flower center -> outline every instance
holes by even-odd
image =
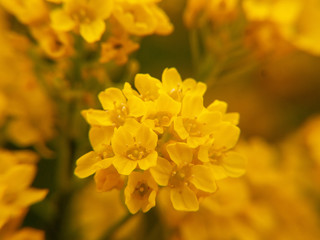
[[[179,169],[175,169],[171,174],[171,176],[169,182],[169,186],[174,187],[180,187],[186,184],[188,184],[189,179],[191,175],[191,171],[189,166],[187,165]]]
[[[144,147],[140,146],[134,146],[134,147],[128,150],[126,156],[127,154],[127,156],[130,160],[137,161],[135,160],[140,160],[146,157],[148,154],[147,150]]]
[[[202,128],[201,124],[194,119],[183,119],[183,123],[184,127],[189,134],[190,136],[194,136],[199,137],[201,136]]]
[[[94,19],[94,15],[92,11],[85,6],[81,6],[73,11],[71,15],[71,18],[78,23],[90,23]]]
[[[135,192],[141,197],[142,197],[148,194],[148,193],[150,189],[150,188],[147,184],[143,183],[138,183],[135,189]]]
[[[128,114],[128,109],[126,105],[127,104],[121,103],[114,103],[114,108],[111,113],[111,118],[114,123],[118,126],[119,126],[123,125]]]
[[[171,114],[167,112],[160,112],[156,114],[154,118],[155,126],[157,127],[164,126],[168,126],[170,122],[171,116]]]

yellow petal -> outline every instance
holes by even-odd
[[[223,113],[223,114],[226,113],[227,109],[227,103],[223,101],[217,100],[216,100],[210,104],[207,108],[209,111],[217,111]]]
[[[207,141],[208,137],[209,136],[205,136],[203,137],[189,137],[187,140],[187,145],[192,148],[195,148],[199,146],[204,144]]]
[[[166,35],[170,34],[173,30],[173,26],[170,22],[170,21],[168,17],[162,9],[155,5],[150,5],[150,9],[153,13],[157,20],[157,26],[154,33],[162,35]]]
[[[165,90],[165,91],[169,93],[169,94],[178,89],[182,89],[182,81],[180,75],[176,69],[174,68],[166,68],[163,72],[162,77],[162,81],[163,87]]]
[[[113,164],[114,166],[120,174],[127,175],[128,175],[135,169],[137,165],[137,161],[132,161],[124,157],[120,156],[115,156],[114,159]]]
[[[239,124],[239,120],[240,116],[239,113],[228,113],[223,116],[223,121],[226,121],[231,123],[232,124],[237,125]]]
[[[128,100],[127,104],[129,109],[129,115],[134,117],[138,117],[142,116],[146,114],[146,105],[144,101],[139,98],[135,96],[131,96]]]
[[[125,203],[128,208],[128,210],[129,210],[131,214],[136,214],[141,208],[142,203],[140,199],[129,197],[128,197],[131,193],[128,192],[126,188],[124,192],[126,199]]]
[[[148,100],[155,100],[159,95],[159,91],[162,86],[160,81],[159,80],[155,78],[150,76],[149,74],[137,74],[135,78],[135,86],[139,92],[142,96],[143,99]]]
[[[128,132],[126,128],[123,126],[116,130],[112,139],[112,147],[115,154],[121,155],[125,155],[128,149],[127,145],[128,146],[132,146],[134,144],[134,140],[132,135]]]
[[[209,162],[209,147],[211,146],[207,145],[203,145],[199,147],[198,154],[198,159],[203,162]]]
[[[175,116],[180,112],[181,108],[181,103],[174,100],[166,94],[160,94],[160,95],[156,102],[156,106],[155,106],[158,112],[168,112]]]
[[[97,153],[93,151],[91,151],[87,153],[79,158],[76,163],[77,165],[75,171],[75,175],[76,175],[80,178],[84,178],[93,174],[96,170],[94,167],[94,166],[97,162],[101,161],[101,159]]]
[[[186,186],[185,187],[179,188],[175,188],[171,189],[170,194],[170,198],[174,208],[177,210],[182,211],[197,211],[199,208],[199,203],[197,198],[194,192]]]
[[[156,200],[155,202],[157,194],[157,192],[156,191],[152,191],[149,196],[148,201],[144,202],[142,206],[142,211],[145,213],[150,210],[150,209],[156,205]]]
[[[225,123],[220,124],[217,128],[212,134],[212,136],[214,140],[213,144],[215,149],[223,149],[227,150],[233,148],[237,142],[240,134],[240,129],[234,125],[231,124],[227,122],[223,122]]]
[[[182,140],[186,139],[189,135],[184,126],[182,117],[176,117],[178,118],[174,119],[174,129],[175,131]]]
[[[169,161],[163,158],[159,157],[157,161],[157,165],[154,167],[150,169],[151,174],[156,182],[161,186],[167,186],[168,184],[169,179],[171,175],[171,173],[173,169],[172,165],[169,162]]]
[[[107,110],[111,110],[114,109],[115,105],[118,105],[122,103],[125,104],[126,102],[126,100],[121,90],[116,88],[109,88],[104,91],[100,92],[98,96],[99,100],[102,105],[103,109]]]
[[[196,188],[205,192],[213,193],[214,192],[217,190],[217,185],[216,187],[215,179],[210,168],[202,165],[195,165],[194,167],[193,165],[191,169],[192,173],[192,177],[190,180],[190,181]]]
[[[207,88],[206,84],[201,82],[197,82],[193,79],[192,78],[188,78],[183,81],[183,93],[185,94],[190,91],[197,95],[203,96]]]
[[[32,188],[29,188],[22,192],[22,194],[18,195],[18,197],[15,202],[18,206],[28,206],[35,203],[40,201],[44,199],[48,192],[49,191],[45,189],[41,190]]]
[[[224,168],[228,176],[233,177],[238,177],[244,174],[247,162],[246,158],[242,155],[236,152],[235,152],[231,151],[233,152],[228,152],[222,161],[222,165]]]
[[[143,146],[148,150],[154,150],[157,145],[158,138],[157,134],[153,132],[150,128],[143,124],[139,127],[139,128],[136,134],[136,142],[140,143]]]
[[[97,170],[97,171],[94,177],[95,182],[97,191],[102,192],[110,191],[111,190],[115,188],[120,189],[123,187],[124,181],[121,176],[114,167],[115,166],[110,166],[110,167]]]
[[[188,118],[194,118],[199,116],[203,109],[203,100],[202,96],[193,94],[188,94],[183,98],[182,103],[181,116]]]
[[[91,8],[95,10],[95,14],[97,18],[102,19],[106,19],[110,16],[113,9],[114,4],[114,0],[92,0],[88,2],[88,3]]]
[[[139,166],[142,170],[146,170],[157,165],[157,159],[158,155],[156,151],[153,151],[153,152],[149,154],[149,155],[144,158],[140,160],[138,160],[138,164]]]
[[[90,142],[93,148],[96,152],[100,152],[104,150],[106,145],[110,145],[112,136],[113,136],[114,132],[114,127],[93,126],[92,126],[89,131],[89,136]]]
[[[84,23],[80,25],[80,33],[81,35],[87,42],[92,43],[97,41],[101,39],[101,37],[105,30],[105,23],[103,20],[99,20],[99,19],[89,23]]]
[[[133,90],[131,85],[127,82],[125,82],[123,89],[123,91],[122,89],[124,95],[128,98],[132,97],[133,96],[140,97],[139,93],[135,90]]]
[[[224,179],[228,177],[228,175],[224,167],[220,165],[218,165],[212,164],[211,167],[210,167],[216,180],[220,180]]]
[[[81,112],[83,116],[90,125],[111,126],[114,126],[114,124],[111,120],[110,115],[108,112],[103,110],[90,109],[88,110],[84,110]]]
[[[189,147],[186,143],[175,143],[171,144],[168,144],[166,148],[171,159],[173,161],[179,166],[186,164],[191,162],[193,157],[193,149]]]
[[[6,174],[0,181],[0,185],[2,181],[11,189],[18,192],[21,191],[29,186],[32,182],[35,176],[36,170],[35,166],[28,164],[20,164],[11,168]]]
[[[72,30],[75,26],[76,25],[72,18],[63,10],[61,9],[57,9],[52,11],[50,16],[51,20],[51,24],[52,28],[58,31],[63,31],[63,32]]]
[[[202,134],[205,135],[212,133],[213,130],[220,124],[221,124],[222,118],[222,114],[219,112],[217,112],[203,111],[198,118],[198,122],[202,123]]]

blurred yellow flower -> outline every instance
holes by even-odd
[[[80,31],[81,36],[88,42],[91,43],[100,40],[101,37],[105,30],[105,24],[104,20],[110,17],[113,7],[113,0],[67,0],[63,2],[63,9],[56,9],[51,12],[51,16],[52,26],[55,30],[67,32],[75,29]]]
[[[113,60],[119,65],[125,64],[128,60],[128,55],[135,51],[139,48],[139,44],[136,43],[130,40],[127,34],[122,34],[119,36],[113,36],[108,39],[107,42],[103,43],[102,46],[101,53],[100,62],[104,63]]]
[[[48,191],[32,188],[30,186],[36,174],[36,168],[34,164],[36,160],[36,156],[29,152],[12,152],[4,149],[0,149],[0,197],[0,229],[9,221],[21,216],[27,210],[29,206],[41,200],[46,196]]]
[[[0,0],[0,5],[2,5],[5,9],[16,17],[23,23],[27,25],[33,25],[41,23],[47,20],[49,16],[49,12],[45,3],[43,0],[30,0],[26,1],[16,0]]]
[[[286,41],[299,49],[318,55],[320,54],[320,49],[317,43],[320,38],[320,31],[316,24],[320,19],[320,3],[316,0],[275,0],[277,1],[266,0],[262,1],[258,0],[245,0],[243,3],[243,7],[248,20],[255,25],[254,29],[262,34],[260,36],[262,41],[266,40],[265,37],[278,34]],[[266,31],[270,31],[266,36]]]
[[[113,11],[113,15],[122,26],[125,30],[131,34],[141,36],[152,34],[161,34],[166,35],[172,33],[173,27],[168,18],[165,14],[156,4],[158,0],[143,1],[135,0],[115,0],[115,6]]]

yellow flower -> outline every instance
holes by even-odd
[[[269,0],[262,1],[256,0],[245,0],[243,3],[243,8],[248,19],[254,26],[252,29],[260,35],[258,41],[262,41],[262,45],[270,45],[270,36],[278,36],[282,40],[287,41],[299,49],[309,52],[309,53],[319,55],[320,53],[320,49],[318,44],[320,37],[320,32],[317,23],[320,19],[319,15],[320,11],[320,3],[316,0],[308,0],[304,1],[300,0],[277,0],[273,1]],[[275,48],[274,38],[271,44]]]
[[[0,230],[6,222],[10,220],[18,217],[27,210],[29,206],[43,199],[47,194],[48,190],[42,190],[31,188],[30,186],[35,176],[36,172],[36,167],[34,166],[35,156],[27,152],[12,152],[5,150],[0,150],[0,214]]]
[[[119,65],[125,64],[128,60],[128,55],[135,51],[139,48],[139,44],[138,44],[134,42],[129,39],[128,35],[124,34],[123,34],[119,36],[113,36],[109,38],[107,42],[103,43],[102,46],[100,62],[104,63],[113,60]]]
[[[196,194],[198,190],[209,193],[215,192],[217,188],[214,177],[210,168],[203,165],[196,165],[192,163],[194,155],[194,150],[184,143],[172,143],[167,146],[168,153],[172,162],[171,164],[166,158],[159,158],[157,166],[150,169],[151,173],[157,183],[161,186],[166,186],[170,187],[170,198],[174,208],[177,210],[186,211],[197,211],[199,208],[199,202]]]
[[[198,83],[193,79],[189,78],[182,81],[181,77],[177,70],[174,68],[166,68],[163,72],[162,77],[163,91],[169,95],[174,99],[177,101],[181,101],[184,96],[189,92],[192,92],[192,94],[203,96],[206,90],[206,84],[199,82]]]
[[[201,161],[210,163],[210,167],[213,171],[215,178],[218,180],[228,177],[238,177],[244,174],[245,170],[246,160],[243,155],[238,153],[234,151],[230,151],[236,144],[238,140],[240,132],[239,128],[228,122],[223,122],[217,126],[215,130],[211,134],[211,139],[205,144],[199,147],[198,157]]]
[[[148,171],[144,172],[132,172],[129,177],[127,185],[125,189],[125,202],[130,212],[133,214],[137,213],[140,209],[144,212],[150,211],[150,208],[154,207],[156,203],[155,204],[156,195],[158,190],[158,186]]]
[[[112,147],[115,155],[114,157],[113,164],[120,174],[129,175],[138,165],[140,169],[145,170],[156,165],[158,153],[154,150],[157,145],[158,137],[153,131],[143,124],[138,123],[137,121],[132,119],[128,119],[124,126],[120,127],[116,130],[112,139]]]
[[[188,145],[192,147],[196,147],[204,143],[208,140],[209,136],[217,125],[221,123],[222,114],[217,111],[209,111],[203,107],[203,98],[199,95],[189,94],[183,97],[182,103],[182,107],[180,115],[174,120],[174,130],[182,140],[186,140]]]
[[[55,30],[60,31],[70,31],[75,29],[79,29],[81,35],[87,42],[91,43],[100,40],[101,37],[105,30],[105,24],[104,20],[108,18],[111,14],[113,7],[113,0],[66,0],[63,4],[63,9],[56,9],[51,12],[51,16],[52,26]]]
[[[43,26],[39,26],[31,27],[30,29],[33,36],[38,42],[41,47],[48,56],[54,58],[59,58],[67,56],[71,54],[72,50],[72,43],[71,38],[67,33],[54,31],[50,26],[46,25],[41,25]]]
[[[127,83],[124,87],[124,93],[128,96],[136,96],[140,97],[143,101],[152,101],[156,100],[159,96],[159,92],[162,86],[161,81],[151,76],[148,74],[137,74],[134,80],[134,84],[138,92],[132,90],[131,86]]]
[[[77,165],[75,171],[75,173],[78,177],[83,178],[91,175],[100,169],[104,169],[109,167],[112,163],[112,158],[114,155],[112,149],[110,145],[113,132],[113,129],[109,127],[92,126],[89,133],[90,141],[92,146],[94,150],[87,153],[79,158],[76,163]]]
[[[139,117],[145,114],[146,109],[144,104],[142,100],[135,96],[131,96],[127,101],[120,89],[114,88],[109,88],[99,94],[99,99],[105,111],[92,109],[84,111],[83,110],[83,114],[88,123],[92,125],[109,126],[113,126],[118,127],[124,124],[128,117]]]
[[[47,20],[49,16],[48,10],[44,1],[42,0],[30,0],[26,1],[16,0],[0,0],[0,4],[9,12],[19,19],[19,21],[27,25],[33,25],[47,21]]]
[[[135,35],[142,36],[151,34],[155,33],[162,34],[168,34],[172,32],[173,28],[167,17],[163,11],[159,8],[157,6],[154,2],[158,1],[148,1],[130,0],[132,1],[117,0],[113,11],[113,15],[126,31],[130,33]]]
[[[110,167],[102,169],[97,170],[96,174],[95,174],[94,178],[96,185],[97,190],[101,192],[105,192],[114,189],[122,189],[122,188],[124,184],[124,180],[122,177],[112,165]]]
[[[164,128],[170,126],[173,121],[173,119],[177,116],[180,111],[181,108],[181,104],[165,94],[160,94],[159,98],[152,102],[148,105],[148,109],[146,115],[142,118],[142,122],[144,123],[158,133],[161,134],[164,132]]]
[[[216,111],[221,113],[222,115],[222,120],[228,122],[229,122],[234,125],[238,125],[239,121],[239,113],[235,113],[233,112],[231,113],[227,113],[227,103],[223,101],[218,100],[214,100],[207,108],[208,110],[213,112]]]

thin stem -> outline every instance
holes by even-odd
[[[200,57],[199,38],[198,33],[196,29],[191,29],[189,33],[190,51],[191,49],[192,62],[195,73],[196,72],[198,71],[198,67],[200,63]]]

